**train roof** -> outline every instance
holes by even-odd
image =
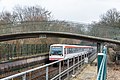
[[[93,47],[91,46],[87,46],[79,45],[75,45],[63,44],[53,44],[50,46],[58,46],[71,47]]]

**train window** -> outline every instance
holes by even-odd
[[[88,51],[88,48],[84,48],[84,51]]]
[[[76,53],[86,50],[88,50],[88,48],[67,48],[67,54]]]
[[[63,47],[61,46],[52,46],[50,52],[50,54],[55,55],[62,55],[63,49]]]
[[[73,53],[73,48],[68,48],[67,51],[68,55],[69,54]]]
[[[84,51],[84,48],[81,48],[81,51]]]
[[[67,48],[67,54],[69,54],[69,48]]]
[[[70,48],[69,51],[69,53],[72,53],[72,48]]]
[[[72,48],[72,53],[75,53],[75,48]]]

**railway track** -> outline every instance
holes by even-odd
[[[28,66],[24,65],[26,64],[17,66],[11,67],[6,69],[0,70],[0,79],[8,76],[16,74],[21,72],[26,71],[30,69],[44,65],[46,63],[42,63],[38,64],[38,62],[36,65]],[[21,66],[21,67],[20,68],[20,66]],[[16,67],[16,68],[15,69],[15,67]]]
[[[24,60],[19,61],[11,63],[9,67],[9,63],[4,64],[4,66],[0,67],[0,78],[2,78],[15,74],[25,71],[30,69],[44,65],[45,65],[45,63],[46,59],[43,59],[43,60],[31,62],[30,63],[26,63],[26,61]],[[24,63],[24,61],[25,61],[25,62]],[[22,65],[22,63],[23,63],[23,64]]]
[[[62,80],[66,78],[66,76],[67,78],[69,73],[69,76],[73,75],[71,74],[76,74],[74,73],[80,69],[78,68],[81,68],[83,64],[84,66],[84,61],[85,57],[83,54],[82,56],[71,58],[73,59],[69,59],[69,68],[70,68],[68,73],[67,70],[66,72],[67,73],[60,75],[62,76],[61,79]],[[59,69],[59,64],[49,65],[48,68],[48,79],[51,79],[57,75],[62,72],[65,72],[65,70],[66,70],[68,69],[68,65],[67,60],[65,60],[61,62],[61,69]],[[28,74],[28,72],[25,74],[26,78],[26,80],[46,80],[46,73],[47,75],[46,71],[46,67],[42,67],[44,68],[36,69],[34,71],[30,71]],[[20,76],[13,78],[13,80],[22,80],[23,76],[18,77]],[[14,72],[10,74],[15,74],[19,72]],[[78,62],[79,60],[80,62],[81,63]],[[33,69],[33,68],[34,67],[30,68]],[[56,78],[55,80],[57,80]]]

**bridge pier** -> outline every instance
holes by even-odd
[[[104,43],[97,43],[97,53],[101,53],[104,45],[102,44]]]
[[[99,66],[101,62],[102,61],[102,57],[98,54],[101,53],[102,53],[103,45],[103,43],[97,43],[97,66]],[[97,68],[97,72],[99,72],[99,67]]]

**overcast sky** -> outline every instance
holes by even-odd
[[[108,10],[114,8],[116,8],[119,12],[120,10],[120,0],[0,0],[0,11],[12,10],[13,7],[17,5],[23,6],[26,5],[31,6],[35,5],[39,5],[44,8],[45,8],[50,11],[51,11],[54,18],[54,19],[63,20],[74,21],[74,22],[91,23],[93,21],[98,21],[100,19],[100,15],[104,13]]]

